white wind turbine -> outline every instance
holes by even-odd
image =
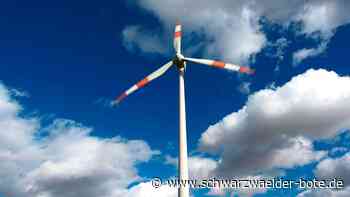
[[[148,83],[164,74],[172,65],[176,65],[179,71],[179,158],[178,162],[179,166],[179,181],[185,180],[184,181],[188,180],[188,160],[187,145],[186,122],[185,99],[184,74],[187,61],[188,62],[207,65],[210,66],[248,74],[253,74],[255,70],[253,70],[248,67],[240,66],[220,61],[210,60],[206,59],[188,58],[183,56],[181,52],[181,44],[182,28],[181,24],[177,22],[175,27],[174,40],[174,46],[176,53],[174,59],[170,61],[137,83],[127,90],[116,99],[112,104],[117,104],[127,96],[148,84]],[[178,193],[178,197],[189,197],[189,186],[180,185]]]

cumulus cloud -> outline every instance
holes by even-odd
[[[314,171],[315,175],[318,179],[325,180],[332,180],[335,178],[343,180],[345,188],[343,189],[335,190],[327,189],[311,190],[305,191],[299,194],[298,197],[345,197],[350,196],[350,153],[348,153],[338,158],[328,158],[323,160],[317,165],[315,170]]]
[[[285,27],[293,23],[301,24],[301,27],[296,29],[296,34],[303,35],[308,38],[314,38],[321,42],[323,46],[327,46],[328,42],[333,35],[337,27],[348,23],[350,19],[348,12],[350,5],[349,1],[341,0],[328,1],[326,0],[312,0],[308,1],[300,0],[291,1],[283,0],[277,2],[273,0],[261,1],[256,0],[242,1],[243,0],[236,1],[224,0],[219,2],[206,0],[202,1],[177,1],[167,0],[163,1],[151,0],[142,0],[135,3],[140,7],[151,12],[158,18],[162,25],[164,30],[165,35],[158,35],[165,40],[171,40],[173,28],[172,25],[176,19],[180,19],[184,25],[185,35],[196,35],[200,37],[202,41],[201,43],[191,42],[191,48],[195,48],[200,45],[205,54],[209,56],[217,56],[238,63],[246,63],[256,54],[260,52],[263,47],[267,46],[267,39],[265,33],[261,28],[261,20],[265,18],[270,22],[278,24]],[[317,45],[318,47],[311,48],[313,52],[303,53],[306,59],[306,54],[313,55],[320,54],[327,47],[319,47],[322,45]],[[137,39],[135,39],[134,45],[144,45]],[[167,46],[172,42],[167,41],[163,46]],[[148,34],[151,38],[154,34]]]
[[[255,174],[275,174],[277,169],[291,168],[317,161],[326,156],[326,152],[314,150],[312,142],[315,140],[333,137],[345,128],[350,128],[350,77],[343,77],[331,71],[310,69],[306,72],[295,77],[284,85],[275,89],[264,89],[250,96],[247,103],[241,110],[228,115],[221,121],[209,127],[202,135],[199,141],[199,149],[206,152],[220,156],[220,161],[214,173],[219,176],[240,177]]]
[[[63,196],[70,197],[82,196],[91,197],[99,196],[103,197],[126,196],[140,196],[139,192],[143,189],[143,185],[134,186],[133,190],[129,191],[128,186],[133,182],[143,180],[138,174],[135,165],[142,162],[146,162],[154,155],[160,153],[150,149],[146,142],[139,140],[128,140],[117,137],[106,139],[90,136],[92,129],[71,120],[59,119],[54,120],[49,126],[43,127],[37,117],[25,118],[21,116],[21,107],[11,96],[10,90],[0,84],[0,178],[0,195],[18,197],[30,196],[35,197],[59,197]]]
[[[317,166],[315,171],[315,175],[320,178],[325,179],[341,178],[344,182],[345,185],[348,186],[350,185],[350,153],[347,153],[347,154],[339,158],[328,158],[320,162]]]

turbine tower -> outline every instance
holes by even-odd
[[[175,27],[174,40],[174,48],[176,53],[174,58],[170,61],[137,83],[127,90],[116,99],[113,103],[118,104],[126,97],[137,90],[143,87],[153,80],[163,75],[167,70],[174,65],[176,66],[179,72],[179,155],[178,159],[179,173],[179,179],[180,183],[186,182],[189,178],[188,171],[188,159],[187,144],[186,121],[185,98],[185,92],[184,75],[187,62],[201,64],[213,67],[220,68],[247,74],[253,74],[254,70],[244,66],[240,66],[233,64],[227,63],[220,61],[204,59],[190,58],[184,57],[181,52],[181,46],[182,28],[181,24],[177,22]],[[189,185],[182,185],[181,183],[178,192],[178,197],[189,197]]]

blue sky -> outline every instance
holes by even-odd
[[[209,152],[217,147],[227,150],[240,144],[232,139],[233,145],[229,145],[229,139],[212,144],[200,137],[205,133],[216,132],[223,118],[231,115],[244,107],[265,102],[259,93],[268,89],[278,92],[274,87],[284,87],[293,77],[300,76],[312,80],[321,79],[318,75],[339,85],[338,92],[329,93],[330,100],[342,104],[347,104],[347,81],[338,83],[337,79],[347,78],[350,68],[347,63],[350,27],[348,14],[340,8],[348,6],[344,1],[335,1],[334,5],[323,2],[298,3],[294,6],[282,2],[278,9],[287,11],[291,16],[267,14],[268,5],[257,5],[248,8],[244,3],[236,2],[231,4],[204,2],[201,8],[193,3],[159,3],[149,0],[139,1],[67,1],[51,2],[38,0],[29,2],[20,0],[4,2],[0,9],[0,79],[5,89],[25,92],[27,96],[17,96],[12,93],[3,93],[11,98],[8,103],[16,102],[21,106],[15,114],[26,120],[34,118],[40,126],[37,132],[52,130],[50,126],[57,124],[57,120],[72,120],[77,123],[74,127],[93,128],[85,137],[100,142],[120,135],[124,140],[110,143],[127,144],[135,139],[145,142],[150,149],[145,158],[140,156],[130,165],[135,166],[135,175],[145,178],[176,176],[176,166],[166,163],[166,156],[177,158],[178,115],[178,72],[173,68],[164,76],[129,97],[116,108],[109,107],[109,102],[130,86],[172,58],[172,31],[177,17],[183,22],[183,45],[185,55],[216,59],[247,65],[257,70],[255,76],[248,76],[198,65],[189,64],[186,71],[186,96],[189,152],[191,156],[210,159],[216,162],[229,160],[230,156],[225,151]],[[301,176],[317,177],[313,172],[322,161],[345,157],[350,147],[346,135],[350,119],[348,113],[340,113],[339,108],[332,108],[328,113],[337,113],[347,124],[338,122],[330,123],[331,135],[309,134],[305,131],[298,131],[298,135],[287,133],[291,140],[301,137],[312,144],[312,155],[321,150],[327,152],[320,158],[314,157],[304,163],[289,163],[280,167],[287,177],[295,179]],[[298,191],[268,191],[254,196],[297,196]],[[305,9],[316,9],[331,7],[320,13],[319,21],[304,13],[301,17],[299,11]],[[201,13],[213,8],[213,15],[221,8],[226,15],[225,20]],[[320,90],[323,99],[329,89],[321,87],[315,82],[309,90]],[[296,61],[296,54],[305,48],[314,51]],[[0,195],[22,195],[7,191],[0,182]],[[275,164],[267,164],[260,169],[270,171],[278,168]],[[248,170],[245,175],[232,172],[232,176],[254,176],[256,172]],[[302,99],[309,101],[311,95],[294,93]],[[341,100],[332,100],[332,93],[344,95]],[[236,131],[235,126],[224,126],[226,132]],[[174,9],[189,16],[173,16]],[[331,153],[336,146],[344,148],[340,153]],[[326,118],[311,113],[309,119]],[[54,197],[57,193],[47,190],[46,195]],[[249,88],[245,91],[239,90],[245,83]],[[205,191],[199,191],[194,196],[204,196]],[[126,180],[126,185],[133,184],[134,179]],[[255,110],[246,112],[255,118]],[[343,168],[343,174],[349,174],[349,168]],[[334,16],[333,9],[339,9],[339,14]],[[304,74],[312,68],[315,74]],[[64,130],[72,126],[64,122]],[[236,159],[246,159],[241,155],[235,155]],[[217,168],[213,173],[218,175],[222,172]],[[322,21],[325,15],[333,20]],[[142,39],[150,41],[147,45],[142,44]],[[330,76],[331,70],[336,73],[338,77]],[[251,138],[260,136],[252,131]],[[291,121],[296,126],[304,123]],[[196,16],[202,16],[203,25]],[[241,123],[252,124],[251,119]],[[25,172],[32,175],[35,169]],[[38,197],[40,192],[29,194]],[[210,132],[210,124],[216,130]],[[259,143],[259,138],[250,141]],[[271,175],[263,171],[262,176]],[[130,27],[138,27],[130,32]],[[231,133],[227,137],[237,137]],[[243,31],[235,29],[242,26]],[[250,128],[239,128],[244,131]],[[316,123],[327,121],[323,119]]]

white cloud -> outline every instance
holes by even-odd
[[[165,158],[165,162],[163,163],[167,164],[172,165],[177,167],[178,165],[178,158],[173,157],[169,155],[166,155]]]
[[[207,16],[211,19],[207,19],[208,23],[203,29],[207,29],[206,32],[210,40],[214,41],[209,42],[206,49],[206,56],[213,56],[213,55],[221,57],[226,60],[230,60],[232,62],[237,62],[241,64],[247,64],[249,59],[250,58],[257,53],[264,47],[266,43],[266,39],[264,34],[260,30],[260,26],[258,21],[259,17],[251,10],[243,6],[241,11],[240,9],[237,14],[233,15],[229,12],[225,12],[221,9],[217,10],[214,18],[213,15]],[[212,24],[214,25],[209,26],[208,24]],[[221,19],[219,23],[218,19]]]
[[[328,158],[321,161],[317,166],[314,172],[316,177],[321,180],[332,180],[335,178],[343,180],[345,188],[344,189],[334,190],[327,189],[321,190],[311,190],[303,192],[298,195],[298,197],[346,197],[350,196],[350,153],[348,153],[339,158]]]
[[[16,197],[23,197],[27,196],[38,197],[59,197],[63,196],[70,197],[82,196],[91,197],[99,196],[104,197],[124,196],[128,194],[133,197],[128,190],[128,186],[133,182],[141,179],[138,174],[135,165],[141,162],[146,162],[154,155],[160,152],[154,151],[143,141],[139,140],[128,140],[117,137],[109,139],[103,139],[90,136],[92,129],[70,120],[57,119],[48,127],[42,127],[38,118],[34,117],[30,118],[25,118],[20,116],[21,110],[21,106],[12,99],[9,90],[0,83],[0,194],[0,195]]]
[[[312,161],[316,161],[320,159],[326,155],[326,152],[318,151],[319,152],[314,152],[312,142],[308,140],[303,137],[295,137],[297,138],[292,138],[285,142],[286,143],[291,143],[291,144],[288,148],[277,150],[274,151],[274,156],[271,157],[271,163],[272,161],[274,167],[288,168],[292,168],[295,166],[306,164],[311,162]],[[294,154],[297,153],[299,154]]]
[[[300,63],[307,58],[314,57],[322,53],[326,50],[328,42],[329,41],[323,41],[317,48],[313,48],[305,49],[307,48],[301,49],[299,50],[294,53],[293,54],[293,65],[296,66]]]
[[[307,58],[316,56],[323,53],[327,48],[328,43],[335,32],[337,27],[341,26],[350,22],[350,16],[345,11],[350,9],[350,3],[346,1],[342,0],[326,1],[328,0],[320,0],[318,1],[312,1],[304,6],[303,10],[296,17],[297,20],[302,21],[302,25],[303,27],[301,33],[305,34],[306,36],[311,37],[317,40],[320,40],[320,44],[316,47],[312,48],[305,48],[299,50],[293,54],[293,65],[297,65],[302,61]]]
[[[123,30],[122,34],[123,42],[124,47],[131,51],[135,51],[140,50],[147,53],[162,53],[166,52],[166,48],[161,44],[161,40],[157,34],[151,33],[147,31],[143,30],[141,26],[128,26]]]
[[[317,166],[315,172],[316,176],[322,179],[328,179],[341,178],[346,186],[350,186],[350,153],[347,153],[347,154],[339,158],[328,158],[320,162]]]
[[[303,27],[302,31],[307,34],[311,34],[319,32],[323,37],[328,38],[332,35],[334,30],[338,27],[350,22],[350,16],[346,13],[350,6],[349,2],[342,0],[326,1],[328,0],[314,0],[304,5],[302,11],[295,17],[303,22]]]
[[[217,166],[217,162],[209,158],[205,158],[197,156],[193,156],[189,158],[189,174],[192,179],[207,179],[213,177],[213,170],[215,170]]]
[[[258,53],[265,44],[266,40],[264,34],[260,32],[259,17],[250,9],[245,5],[238,5],[231,8],[224,5],[229,4],[226,0],[219,3],[210,1],[206,1],[199,3],[195,1],[174,1],[168,0],[164,1],[146,0],[137,2],[139,6],[154,13],[160,20],[165,30],[165,42],[164,46],[170,46],[173,33],[173,25],[176,19],[180,18],[183,25],[184,37],[189,36],[193,33],[202,37],[200,45],[206,44],[203,49],[207,56],[219,56],[234,63],[246,63],[251,56]],[[192,45],[187,48],[198,48]]]
[[[242,109],[227,116],[221,121],[216,124],[209,127],[202,135],[199,142],[199,146],[200,150],[215,154],[221,158],[215,171],[215,175],[232,177],[239,176],[247,176],[256,173],[276,173],[276,168],[290,168],[307,164],[314,161],[317,161],[327,154],[322,151],[314,151],[312,143],[313,140],[329,138],[338,134],[341,129],[350,128],[350,77],[341,77],[334,72],[323,70],[311,70],[297,76],[281,87],[278,87],[274,90],[268,89],[262,90],[250,96],[247,103]]]
[[[201,43],[192,43],[190,48],[198,48],[192,45],[201,45],[207,56],[219,56],[234,63],[246,63],[268,43],[265,34],[261,29],[261,23],[258,21],[265,17],[270,21],[281,25],[285,27],[292,23],[301,23],[301,30],[297,30],[296,34],[303,34],[308,37],[320,39],[323,46],[327,46],[328,41],[333,35],[337,27],[349,23],[350,19],[348,12],[350,5],[349,1],[339,0],[330,1],[324,0],[312,0],[308,1],[300,0],[291,1],[283,0],[277,2],[273,0],[260,1],[256,0],[243,1],[241,0],[236,1],[224,0],[219,2],[206,0],[202,1],[178,1],[166,0],[162,1],[152,0],[141,0],[136,2],[136,5],[149,11],[157,17],[163,26],[164,34],[158,35],[164,42],[163,47],[167,47],[171,44],[173,25],[176,19],[180,19],[184,26],[184,36],[194,36],[190,34],[200,35],[202,39]],[[325,50],[327,47],[310,47],[320,50],[318,54],[321,53],[321,49]],[[138,38],[134,45],[144,45]],[[154,38],[153,34],[148,33],[149,37]],[[144,40],[149,40],[145,36]]]

